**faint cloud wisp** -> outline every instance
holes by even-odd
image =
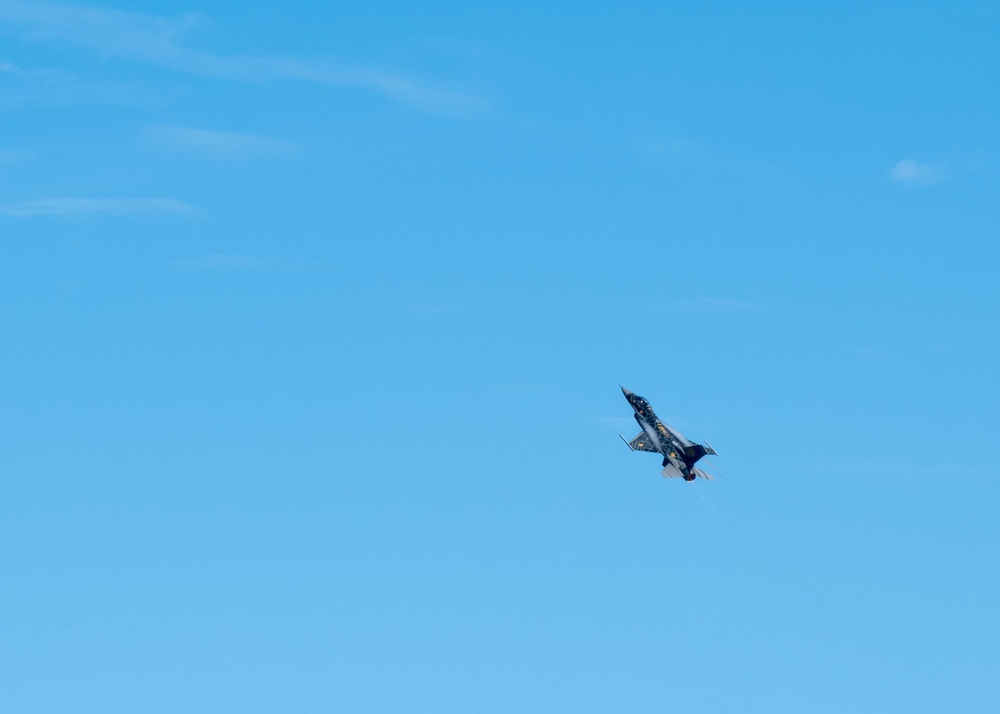
[[[28,152],[15,150],[0,150],[0,164],[17,162],[31,159],[32,155]]]
[[[63,197],[22,202],[0,206],[0,215],[24,218],[52,216],[88,215],[132,216],[156,214],[189,215],[197,212],[193,206],[178,200],[165,198],[113,199],[96,199],[72,197]]]
[[[28,69],[6,62],[0,64],[0,77],[4,80],[0,89],[0,107],[11,108],[74,104],[107,103],[129,105],[157,104],[163,101],[166,95],[152,90],[147,86],[134,82],[83,79],[73,73],[57,69]]]
[[[893,182],[908,186],[925,185],[938,182],[943,179],[943,168],[935,168],[915,160],[901,160],[891,169],[890,176]]]
[[[159,17],[111,9],[52,3],[24,3],[15,1],[0,4],[0,24],[21,28],[24,38],[35,41],[63,43],[95,51],[105,56],[152,63],[178,72],[220,79],[244,81],[261,81],[271,79],[288,79],[373,90],[395,101],[427,112],[458,116],[473,114],[488,109],[488,102],[474,95],[427,86],[394,74],[368,68],[349,68],[326,61],[291,57],[221,56],[183,46],[180,40],[193,29],[207,24],[207,16],[201,13],[189,13],[172,17]]]
[[[160,125],[148,127],[143,133],[146,139],[162,147],[199,154],[236,158],[282,155],[294,152],[299,147],[290,142],[258,135],[226,131],[209,130]]]

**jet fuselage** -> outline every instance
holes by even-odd
[[[692,480],[697,472],[692,472],[694,465],[707,451],[704,447],[689,441],[680,433],[659,419],[646,399],[622,387],[622,391],[634,410],[634,418],[648,438],[653,450],[663,455],[663,467],[674,467],[685,480]]]

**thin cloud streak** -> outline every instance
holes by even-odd
[[[146,138],[156,144],[166,148],[202,154],[231,157],[243,157],[275,155],[283,155],[296,151],[299,147],[293,143],[264,136],[227,131],[209,130],[161,125],[148,127],[143,133]]]
[[[326,61],[287,57],[220,56],[182,46],[179,41],[194,29],[207,23],[207,16],[201,13],[192,13],[171,17],[158,17],[104,8],[95,8],[66,4],[9,2],[0,6],[0,24],[21,28],[25,38],[35,41],[64,43],[95,51],[106,56],[149,62],[182,73],[234,81],[261,81],[271,79],[288,79],[372,90],[400,103],[433,113],[465,116],[488,109],[488,102],[474,95],[429,87],[393,74],[371,69],[342,67]]]
[[[132,106],[163,103],[169,95],[154,91],[148,86],[132,82],[83,79],[66,71],[55,69],[26,69],[8,62],[0,64],[0,77],[4,80],[0,89],[0,107],[15,108],[80,104],[107,103]]]
[[[113,199],[98,199],[71,197],[63,197],[22,202],[0,206],[0,215],[23,218],[54,216],[85,215],[135,216],[156,214],[189,215],[197,212],[193,206],[178,200],[165,198]]]
[[[911,186],[935,183],[943,179],[943,170],[914,160],[900,160],[893,168],[890,173],[892,181],[901,184]]]
[[[16,150],[0,150],[0,164],[17,162],[22,161],[29,160],[33,157],[29,152]]]

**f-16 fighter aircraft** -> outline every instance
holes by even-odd
[[[622,387],[621,388],[626,398],[635,411],[634,417],[643,430],[629,442],[622,438],[631,450],[658,453],[663,455],[663,466],[662,475],[667,478],[682,478],[686,481],[693,481],[697,476],[712,481],[712,477],[702,470],[694,467],[695,463],[705,455],[717,455],[711,444],[701,445],[689,441],[675,429],[660,421],[646,399]]]

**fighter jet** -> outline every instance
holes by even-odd
[[[692,481],[697,477],[712,480],[711,476],[701,469],[695,468],[694,464],[705,455],[718,455],[708,442],[704,446],[688,440],[675,429],[661,421],[656,415],[647,400],[625,388],[621,387],[623,393],[635,412],[634,417],[643,431],[629,442],[619,435],[631,450],[658,453],[663,456],[661,475],[667,478],[682,478],[686,481]]]

